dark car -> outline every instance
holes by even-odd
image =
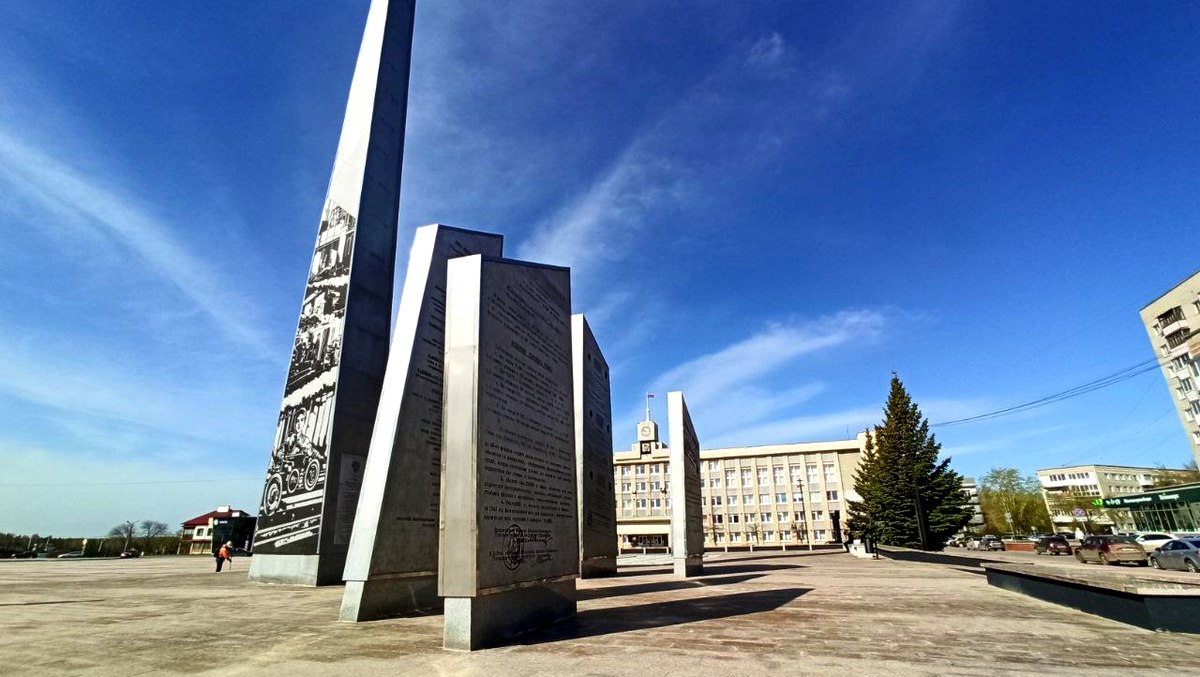
[[[977,549],[990,551],[995,550],[1004,551],[1005,547],[1003,541],[999,538],[993,535],[985,535],[979,542]]]
[[[1040,555],[1045,554],[1058,555],[1060,554],[1071,555],[1073,551],[1066,538],[1059,536],[1048,536],[1040,538],[1035,544],[1034,549],[1035,553]]]
[[[1146,553],[1134,539],[1126,536],[1102,535],[1092,535],[1083,538],[1080,545],[1075,549],[1075,555],[1079,562],[1097,561],[1102,564],[1115,564],[1125,562],[1143,566],[1148,564]]]
[[[120,553],[119,557],[125,559],[137,558],[141,556],[141,552],[136,549],[130,549]]]
[[[30,550],[26,551],[12,554],[10,558],[17,559],[35,559],[38,555],[37,551]]]

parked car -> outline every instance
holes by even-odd
[[[1200,572],[1200,538],[1188,538],[1186,539],[1177,539],[1166,542],[1156,551],[1149,554],[1149,562],[1155,569],[1178,569],[1195,573]]]
[[[1002,540],[996,536],[992,535],[984,535],[979,542],[976,549],[990,551],[995,550],[1004,551],[1005,547]]]
[[[1034,548],[1035,554],[1039,555],[1044,554],[1058,555],[1060,554],[1071,555],[1073,551],[1067,540],[1061,536],[1047,536],[1040,539],[1035,543]]]
[[[1152,532],[1150,533],[1142,533],[1135,538],[1136,542],[1147,552],[1151,552],[1156,550],[1164,544],[1169,541],[1177,538],[1178,536],[1174,534],[1163,532]]]
[[[982,539],[978,536],[972,536],[967,538],[963,545],[966,549],[973,550],[977,550],[980,543]]]
[[[124,551],[120,553],[119,557],[124,559],[137,558],[141,556],[141,552],[136,549],[130,549]]]
[[[1080,544],[1075,550],[1075,555],[1079,562],[1084,563],[1091,561],[1096,561],[1102,564],[1114,564],[1124,562],[1133,563],[1139,566],[1146,566],[1148,562],[1146,553],[1134,539],[1126,536],[1104,535],[1091,535],[1083,538]]]
[[[84,555],[82,551],[72,551],[74,552],[69,552],[58,555],[57,558],[82,558]]]
[[[12,554],[10,558],[17,559],[33,559],[37,558],[38,553],[34,550],[26,551]]]
[[[1032,533],[1022,539],[1027,540],[1036,543],[1042,539],[1049,537],[1054,536],[1054,534],[1046,533],[1037,533]]]

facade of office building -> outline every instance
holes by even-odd
[[[1037,476],[1045,503],[1056,531],[1087,531],[1087,525],[1118,531],[1136,531],[1137,527],[1131,512],[1118,503],[1107,504],[1107,500],[1143,494],[1152,487],[1157,479],[1165,475],[1174,475],[1182,479],[1189,477],[1188,471],[1109,465],[1078,465],[1037,470]]]
[[[721,448],[700,451],[705,549],[750,548],[787,548],[840,541],[840,532],[846,525],[845,495],[854,487],[853,474],[859,462],[865,442],[865,433],[851,440]],[[646,549],[666,549],[669,545],[670,520],[669,481],[669,449],[659,439],[654,421],[639,422],[639,441],[628,450],[614,451],[614,474],[620,547],[624,551]]]
[[[1194,459],[1200,464],[1200,272],[1197,272],[1143,308],[1140,314],[1159,363],[1191,448]]]

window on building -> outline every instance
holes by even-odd
[[[647,504],[647,499],[637,499],[636,506],[638,509],[642,509],[646,508]]]
[[[632,508],[632,499],[622,499],[622,509],[627,511]]]
[[[736,495],[727,495],[726,497],[727,501],[727,505],[733,506],[738,504],[738,499]]]
[[[772,522],[773,514],[771,513],[760,513],[759,517],[760,521],[764,523],[768,523]]]
[[[726,486],[731,487],[736,486],[735,474],[736,474],[734,470],[726,470],[724,473],[724,478]]]
[[[789,468],[789,477],[791,486],[795,486],[802,481],[802,476],[801,467],[798,465],[791,465]]]
[[[710,477],[709,483],[710,487],[714,487],[718,488],[722,486],[720,477]]]
[[[722,506],[722,496],[713,496],[711,499],[711,506]]]
[[[838,491],[834,490],[826,491],[826,499],[829,501],[837,501],[839,498]]]
[[[1200,401],[1191,401],[1189,405],[1189,410],[1195,415],[1200,415]]]
[[[636,482],[636,490],[640,492],[646,491],[647,487],[647,483],[644,481]]]
[[[787,511],[782,511],[777,514],[778,522],[785,523],[789,521],[790,517],[790,513]]]
[[[756,513],[747,513],[743,515],[743,519],[745,523],[750,524],[756,522]]]
[[[807,464],[806,467],[807,483],[813,484],[819,481],[818,468],[817,464]]]
[[[785,485],[784,476],[784,470],[782,466],[776,466],[772,468],[772,477],[774,485]]]
[[[630,475],[630,469],[628,465],[624,465],[620,467],[620,474],[622,477],[626,477]]]
[[[648,500],[651,502],[649,504],[651,508],[662,508],[662,499],[658,498],[653,498]]]
[[[741,542],[741,534],[736,532],[735,532],[730,535],[730,542],[735,543]]]
[[[817,542],[824,541],[826,540],[826,529],[816,529],[814,531],[813,540]]]
[[[815,522],[824,520],[824,511],[811,511],[811,519]]]
[[[775,503],[786,503],[788,496],[786,493],[775,493]]]
[[[650,474],[655,475],[660,474],[660,468],[659,464],[649,464],[649,470]]]
[[[775,542],[775,532],[773,531],[767,530],[763,532],[763,542]]]
[[[750,486],[752,482],[752,473],[751,469],[747,468],[742,468],[740,471],[740,478],[742,486]]]
[[[803,496],[802,492],[793,492],[792,497],[792,501],[795,503],[803,503]]]
[[[712,461],[711,459],[708,463],[708,469],[711,471],[715,471],[720,469],[720,461]]]
[[[792,539],[792,535],[790,531],[780,531],[780,540],[783,542],[790,542]]]
[[[636,467],[636,475],[641,476],[646,475],[646,466],[643,464],[638,464]]]
[[[759,485],[766,485],[768,482],[768,468],[757,468],[757,481]]]
[[[818,490],[814,490],[809,492],[809,502],[812,504],[819,504],[823,502],[823,496],[822,492]]]
[[[824,463],[824,475],[826,483],[836,483],[838,479],[835,464],[831,463]]]
[[[736,513],[730,513],[729,518],[730,523],[736,524],[740,522],[740,514]]]
[[[718,513],[713,516],[713,524],[724,524],[724,515],[719,513]]]
[[[622,482],[620,486],[621,486],[621,491],[624,492],[628,492],[631,490],[631,486],[632,486],[630,482]]]
[[[725,540],[725,534],[723,533],[717,533],[715,539],[716,543],[723,543]]]
[[[771,496],[768,494],[759,494],[758,499],[759,505],[771,505]]]

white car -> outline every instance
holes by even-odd
[[[1176,538],[1176,535],[1164,532],[1149,532],[1138,535],[1134,540],[1148,553],[1156,551],[1164,544]]]

